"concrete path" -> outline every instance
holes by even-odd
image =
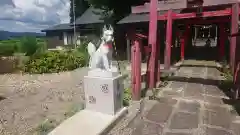
[[[161,88],[158,101],[148,101],[144,102],[143,109],[139,116],[136,117],[132,122],[127,124],[124,128],[114,131],[114,130],[108,133],[114,135],[118,134],[125,135],[240,135],[240,121],[238,112],[235,108],[228,104],[231,100],[227,97],[228,90],[222,90],[219,88],[220,84],[220,80],[222,80],[221,72],[217,70],[216,63],[212,62],[190,61],[186,61],[182,64],[185,65],[179,69],[173,77],[169,78],[169,82],[168,86]]]

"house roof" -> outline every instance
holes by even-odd
[[[135,14],[133,13],[129,15],[124,18],[117,23],[120,24],[133,23],[142,22],[148,22],[149,20],[149,14],[147,13],[139,14]]]
[[[61,24],[55,25],[49,28],[42,30],[42,32],[50,31],[61,30],[70,30],[74,28],[68,23],[64,24]]]
[[[148,22],[149,20],[149,13],[132,13],[130,14],[118,22],[117,24],[124,24],[131,23],[144,22]],[[175,13],[180,13],[181,11],[181,9],[177,9],[173,10]],[[161,15],[167,12],[168,11],[160,11],[158,12],[160,16]]]
[[[86,24],[91,24],[102,23],[105,21],[101,19],[101,15],[98,13],[102,13],[103,11],[104,10],[94,8],[92,7],[88,8],[82,15],[83,16],[81,16],[76,19],[76,23],[77,25]]]

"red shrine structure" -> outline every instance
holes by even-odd
[[[199,48],[193,44],[199,36],[206,37],[206,35],[202,29],[206,29],[207,25],[209,31],[207,37],[211,41],[212,36],[215,43],[216,60],[221,60],[227,57],[224,56],[229,55],[228,59],[232,71],[235,75],[239,72],[235,70],[240,59],[240,48],[237,44],[238,32],[239,28],[238,24],[240,11],[239,8],[239,4],[240,0],[160,0],[162,1],[155,0],[151,0],[143,5],[132,7],[131,14],[120,21],[119,24],[129,24],[131,26],[127,32],[127,36],[131,41],[132,47],[131,45],[132,91],[134,100],[140,100],[141,78],[141,61],[144,53],[149,55],[147,67],[147,78],[149,86],[147,87],[150,89],[156,87],[156,82],[160,80],[160,62],[164,61],[164,68],[169,69],[172,63],[172,56],[179,55],[179,60],[185,60],[188,53],[188,48]],[[142,22],[148,23],[148,34],[139,32],[134,27]],[[203,54],[207,56],[208,52],[196,49],[197,54]],[[234,81],[240,83],[239,79]],[[225,42],[229,40],[229,45]],[[164,56],[163,60],[159,57]],[[178,41],[177,45],[174,41]],[[144,41],[149,42],[144,44]],[[179,47],[178,51],[175,50]],[[210,49],[206,50],[210,52]]]

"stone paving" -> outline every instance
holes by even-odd
[[[219,81],[223,79],[220,71],[218,71],[214,62],[189,61],[185,61],[181,67],[170,80],[167,87],[161,88],[158,101],[148,101],[144,102],[144,106],[139,116],[137,117],[123,129],[116,132],[111,132],[108,134],[135,135],[240,135],[240,122],[239,115],[233,107],[225,103],[229,98],[225,94],[225,92],[218,88]],[[149,102],[151,102],[151,107],[149,107]]]

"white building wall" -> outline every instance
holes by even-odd
[[[68,36],[66,32],[63,32],[64,45],[68,45],[68,41],[67,36]]]
[[[81,43],[80,36],[81,36],[79,31],[78,33],[77,31],[76,35],[77,45],[80,45]]]

